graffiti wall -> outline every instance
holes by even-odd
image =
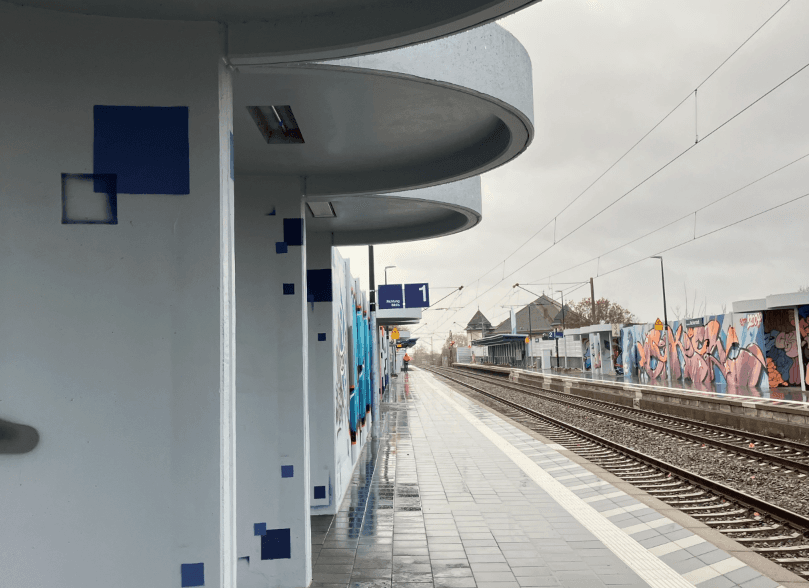
[[[800,333],[800,339],[796,333],[794,309],[787,309],[769,310],[764,312],[764,346],[766,357],[766,366],[771,389],[786,386],[800,386],[802,377],[809,384],[809,370],[806,365],[809,358],[809,306],[798,307],[798,317]],[[802,366],[799,360],[799,347],[801,347],[804,361]]]
[[[624,375],[639,381],[653,381],[671,378],[672,382],[683,382],[694,388],[708,391],[739,387],[768,389],[768,374],[762,313],[730,313],[703,317],[701,325],[687,327],[684,322],[676,321],[670,324],[667,333],[655,330],[651,324],[622,328]]]
[[[592,368],[592,363],[591,359],[592,355],[590,346],[590,342],[588,337],[582,337],[581,343],[582,345],[583,355],[582,357],[584,370],[589,372]]]
[[[347,410],[349,385],[348,380],[348,327],[347,320],[349,309],[347,298],[347,270],[345,262],[334,247],[332,253],[333,261],[332,266],[334,301],[335,312],[333,314],[333,339],[335,350],[335,422],[339,438],[342,429],[346,429],[348,425],[348,415]]]

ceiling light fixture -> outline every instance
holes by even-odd
[[[313,201],[315,202],[308,202],[307,205],[314,218],[332,218],[337,216],[331,202]]]

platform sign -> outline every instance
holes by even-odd
[[[404,308],[404,302],[402,286],[400,283],[395,285],[379,285],[377,289],[378,307],[380,309],[400,309]]]
[[[415,284],[404,284],[405,304],[407,308],[429,307],[429,287],[427,283],[419,283]]]
[[[662,321],[658,318],[654,324],[654,330],[661,331],[662,331],[664,326]]]
[[[701,317],[694,319],[686,319],[685,324],[686,328],[695,328],[704,326],[704,319]]]
[[[400,334],[397,327],[396,329],[395,326],[391,332],[390,338],[393,340],[397,340],[400,338]]]
[[[525,342],[526,344],[530,343],[530,341],[529,337],[525,337],[524,343]]]

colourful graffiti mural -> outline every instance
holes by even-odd
[[[768,388],[768,366],[764,351],[764,338],[761,313],[705,316],[704,325],[688,328],[681,322],[675,322],[669,326],[665,336],[650,325],[642,325],[624,328],[622,333],[624,373],[642,380],[656,380],[670,377],[674,381],[688,382],[698,389],[709,389],[716,384],[731,386]]]
[[[335,344],[335,417],[338,436],[343,427],[348,427],[348,410],[347,412],[349,386],[348,381],[348,357],[347,342],[348,336],[346,318],[346,269],[344,260],[333,250],[332,262],[334,283],[332,291],[336,293],[337,305],[337,311],[334,315],[333,334],[333,340]]]
[[[769,310],[764,312],[764,346],[766,354],[766,364],[771,389],[781,386],[799,386],[802,378],[809,383],[809,322],[809,306],[798,307],[798,313],[800,336],[799,340],[795,326],[795,309],[785,309]],[[799,346],[804,359],[804,364],[800,365],[799,356]]]
[[[590,347],[589,338],[583,337],[582,340],[583,355],[582,359],[585,372],[592,369],[591,355],[591,351]]]

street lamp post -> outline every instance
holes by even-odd
[[[384,269],[385,278],[385,282],[386,286],[388,282],[387,279],[387,270],[392,268],[396,268],[398,266],[393,265],[391,266],[386,266]]]
[[[563,337],[564,335],[564,331],[566,327],[565,322],[565,314],[564,295],[564,291],[556,291],[561,294],[562,314],[562,325]],[[568,368],[568,361],[566,339],[564,346],[565,354],[565,367]],[[558,357],[558,351],[557,354]]]
[[[666,365],[667,378],[670,382],[669,359],[668,325],[667,316],[667,311],[665,287],[664,269],[662,256],[651,256],[651,258],[660,259],[663,300],[664,312],[664,340],[666,356],[667,360]]]

